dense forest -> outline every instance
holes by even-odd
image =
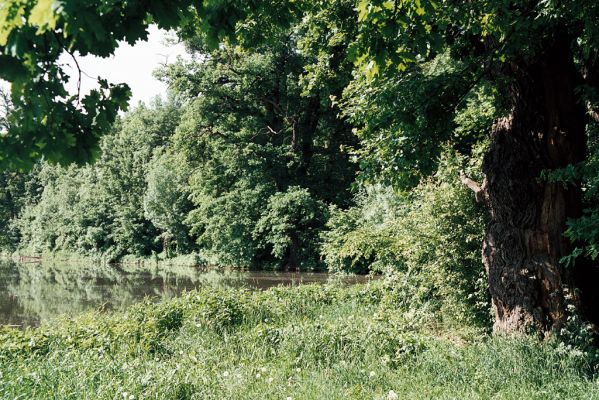
[[[0,246],[7,254],[38,255],[66,254],[110,262],[137,259],[165,260],[190,255],[198,264],[221,267],[384,274],[388,278],[373,289],[370,301],[359,289],[340,289],[326,305],[339,304],[340,315],[349,315],[354,301],[396,312],[415,312],[424,324],[437,323],[503,333],[535,332],[541,337],[556,337],[573,345],[592,343],[599,321],[599,297],[595,290],[599,269],[599,2],[587,1],[318,0],[190,1],[137,2],[116,0],[95,2],[12,0],[0,4],[0,78],[11,82],[11,90],[0,95]],[[155,76],[168,85],[168,92],[150,104],[126,105],[131,92],[126,84],[98,80],[98,88],[86,94],[66,92],[68,75],[58,61],[60,54],[110,56],[122,41],[146,40],[150,24],[174,30],[190,56],[156,69]],[[254,328],[262,323],[243,313],[268,298],[239,299],[222,294],[232,304],[213,299],[225,309],[235,303],[225,325]],[[215,319],[203,322],[220,335],[230,328],[213,328],[221,316],[206,303],[185,299]],[[360,309],[365,321],[372,310]]]

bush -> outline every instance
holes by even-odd
[[[466,168],[471,176],[480,177],[476,160],[467,164],[460,156],[446,152],[441,159],[437,173],[432,177],[423,181],[408,195],[394,193],[391,189],[379,186],[368,187],[358,197],[356,207],[343,211],[334,208],[327,226],[330,230],[323,234],[323,254],[328,267],[334,271],[362,272],[371,271],[400,274],[397,290],[405,290],[410,292],[415,303],[420,305],[427,304],[446,309],[442,315],[458,317],[464,315],[466,319],[475,319],[486,325],[489,318],[489,302],[486,285],[486,279],[480,253],[486,217],[483,207],[476,204],[471,192],[460,183],[458,177],[460,168]]]

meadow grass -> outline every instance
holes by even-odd
[[[527,337],[502,338],[489,336],[484,330],[473,326],[449,324],[434,313],[402,306],[388,283],[381,281],[344,287],[337,284],[274,288],[264,292],[233,289],[204,288],[158,304],[147,303],[136,305],[121,313],[90,313],[71,319],[58,319],[39,328],[25,331],[5,328],[0,331],[0,397],[8,399],[372,399],[534,399],[599,398],[599,384],[587,353],[548,341],[543,342]]]

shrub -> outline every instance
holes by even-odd
[[[379,186],[368,187],[357,197],[357,206],[345,211],[334,209],[327,225],[329,230],[323,234],[323,254],[328,267],[334,271],[364,272],[370,271],[400,273],[395,291],[408,291],[413,302],[421,306],[426,304],[447,310],[441,314],[459,320],[463,314],[467,320],[473,318],[486,324],[489,317],[487,287],[480,252],[486,218],[483,207],[476,203],[470,191],[458,181],[459,170],[465,168],[473,177],[480,177],[476,156],[468,163],[460,156],[446,152],[439,162],[439,169],[434,176],[421,182],[409,195],[394,193],[391,189]]]

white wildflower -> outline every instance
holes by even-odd
[[[376,376],[376,372],[374,371],[370,371],[369,376],[371,378],[375,377]]]
[[[398,398],[398,396],[396,392],[392,390],[390,390],[387,395],[387,399],[390,400],[397,400]]]
[[[229,372],[228,371],[224,371],[222,375],[224,376],[222,377],[226,377],[225,378],[229,376]]]

